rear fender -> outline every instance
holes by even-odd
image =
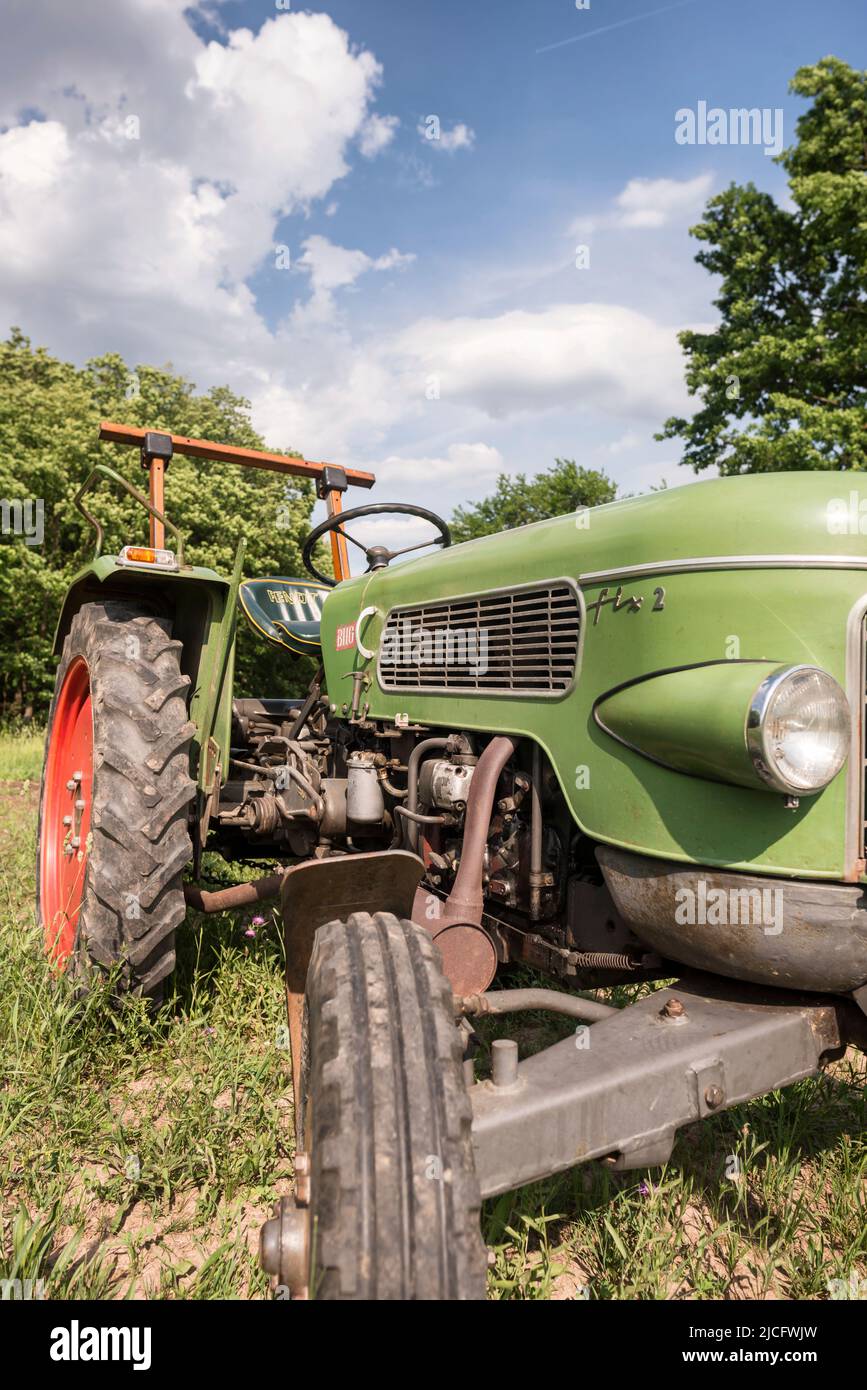
[[[226,772],[229,754],[238,585],[244,545],[240,546],[231,580],[205,567],[189,567],[177,573],[152,574],[122,566],[110,555],[94,559],[76,575],[66,594],[55,634],[54,651],[58,656],[76,612],[86,603],[111,598],[146,600],[158,613],[172,619],[174,637],[182,643],[181,670],[190,677],[190,718],[196,727],[191,750],[191,770],[199,789],[199,817],[201,821],[216,785],[218,772]]]

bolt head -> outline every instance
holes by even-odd
[[[714,1109],[718,1108],[723,1102],[725,1098],[723,1090],[719,1086],[713,1085],[706,1088],[704,1095],[705,1102],[709,1108]]]
[[[665,1004],[663,1008],[660,1012],[663,1017],[671,1019],[684,1017],[685,1013],[685,1009],[683,1003],[678,999],[674,998],[670,998]]]

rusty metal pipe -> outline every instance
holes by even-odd
[[[619,1012],[616,1008],[578,996],[554,990],[528,988],[524,989],[507,989],[454,998],[456,1013],[466,1016],[501,1015],[532,1009],[542,1010],[564,1015],[588,1023],[598,1022]]]
[[[382,769],[378,774],[378,778],[383,789],[391,796],[398,801],[402,801],[408,797],[408,789],[401,789],[393,785],[389,780],[386,772]]]
[[[497,736],[490,741],[475,767],[467,799],[464,834],[459,866],[452,890],[443,907],[443,918],[480,923],[483,909],[483,874],[484,858],[497,783],[506,764],[518,749],[519,739],[507,736]]]
[[[418,786],[419,766],[422,759],[427,752],[446,749],[451,741],[448,737],[431,737],[420,742],[413,749],[407,762],[407,789],[406,810],[417,814],[418,802]],[[418,828],[411,824],[406,827],[406,838],[408,847],[415,852],[418,842]]]
[[[278,897],[285,876],[284,872],[278,872],[256,880],[236,885],[229,888],[217,891],[202,890],[191,884],[184,884],[184,896],[187,904],[195,910],[204,913],[216,913],[230,911],[249,906],[253,906],[260,902]]]

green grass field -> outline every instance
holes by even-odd
[[[0,729],[0,781],[38,780],[41,772],[44,742],[44,729],[38,729],[32,732],[20,733]]]
[[[265,1298],[270,1294],[255,1253],[259,1227],[275,1198],[291,1190],[293,1138],[288,1054],[280,1045],[284,1003],[280,936],[272,917],[248,937],[250,916],[190,918],[179,934],[175,990],[156,1019],[138,1002],[116,1008],[97,995],[75,1008],[63,983],[50,982],[33,917],[32,883],[36,813],[36,782],[42,740],[0,739],[0,1024],[3,1066],[0,1084],[0,1278],[42,1279],[45,1297]],[[827,1298],[830,1279],[867,1293],[867,1232],[864,1059],[853,1052],[824,1075],[682,1131],[669,1167],[619,1175],[596,1163],[486,1204],[483,1228],[492,1253],[489,1292],[491,1299],[648,1299]],[[513,1031],[525,1053],[558,1036],[548,1016],[527,1014]]]

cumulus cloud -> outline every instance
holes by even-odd
[[[636,178],[630,180],[615,198],[613,210],[600,216],[582,216],[576,219],[571,228],[572,232],[587,233],[603,228],[658,228],[685,221],[692,215],[700,211],[711,190],[714,181],[712,173],[705,173],[688,180]]]
[[[0,135],[0,319],[21,323],[55,348],[77,357],[109,345],[150,361],[172,357],[203,382],[228,377],[233,351],[214,352],[228,334],[242,366],[240,388],[274,347],[246,281],[272,255],[278,219],[323,198],[348,171],[350,146],[360,139],[382,147],[389,117],[371,126],[382,69],[372,54],[351,46],[347,35],[326,14],[284,13],[266,20],[256,35],[246,28],[229,33],[225,43],[203,42],[186,22],[184,0],[124,0],[108,9],[96,0],[57,6],[49,45],[34,22],[35,7],[13,0],[11,22],[22,24],[17,68],[6,45],[0,56],[0,118],[10,124]]]
[[[606,447],[606,452],[610,455],[615,456],[634,449],[644,442],[644,437],[635,431],[627,431],[609,443]]]
[[[392,140],[397,121],[374,111],[382,76],[379,63],[324,14],[281,12],[258,29],[229,31],[223,43],[204,42],[187,23],[185,0],[76,0],[76,6],[53,2],[51,44],[44,43],[44,11],[27,0],[6,0],[6,23],[15,27],[17,43],[0,48],[0,318],[74,361],[113,348],[133,362],[172,362],[202,387],[227,381],[252,400],[254,422],[272,444],[298,447],[312,456],[362,462],[385,452],[384,476],[423,486],[453,485],[456,499],[506,468],[501,453],[484,439],[486,421],[591,407],[621,420],[656,421],[685,407],[675,329],[614,304],[568,304],[482,316],[429,317],[400,328],[349,331],[341,299],[360,279],[405,270],[413,256],[393,246],[354,248],[317,234],[306,237],[291,264],[302,300],[276,324],[266,322],[253,288],[273,260],[287,214],[303,218],[314,204],[336,213],[335,188],[355,162],[372,157]],[[472,146],[474,133],[459,123],[430,143],[449,152]],[[635,216],[652,205],[646,189],[617,208],[618,216]],[[404,441],[417,426],[423,440],[397,446],[393,431]],[[425,389],[433,377],[439,385],[436,403]]]
[[[615,416],[657,419],[683,407],[682,358],[674,330],[624,306],[603,304],[560,304],[535,312],[516,310],[491,318],[426,319],[403,332],[398,341],[399,350],[422,371],[437,379],[442,400],[467,402],[493,419],[504,419],[525,413],[557,409],[592,408]]]
[[[394,247],[379,257],[372,257],[360,250],[341,247],[318,233],[306,239],[302,245],[302,254],[296,263],[297,267],[309,274],[312,294],[308,302],[297,307],[292,318],[296,324],[301,320],[323,319],[332,317],[335,311],[334,291],[350,287],[367,271],[402,270],[415,260],[414,253],[402,253]]]
[[[430,116],[418,125],[418,132],[431,147],[445,153],[453,153],[458,150],[471,148],[475,142],[475,132],[464,123],[457,123],[450,129],[443,128],[437,116]]]
[[[442,130],[440,139],[436,144],[439,149],[449,153],[462,149],[469,149],[475,142],[475,134],[473,130],[463,123],[458,123],[450,130]]]
[[[362,251],[341,247],[322,235],[314,235],[303,242],[303,253],[297,264],[309,272],[314,293],[329,292],[337,288],[353,284],[366,270],[384,271],[396,268],[402,268],[412,263],[416,257],[411,253],[402,253],[394,248],[377,258],[372,258]]]
[[[504,458],[497,448],[481,442],[469,443],[453,443],[443,454],[426,456],[389,455],[377,463],[377,480],[398,483],[431,482],[438,486],[456,481],[473,486],[491,481],[506,470]]]
[[[394,116],[382,116],[375,113],[364,122],[359,138],[359,149],[366,158],[373,158],[390,144],[400,123],[398,118]]]
[[[635,178],[629,181],[616,200],[622,225],[629,227],[661,227],[699,210],[705,202],[713,183],[713,174],[706,173],[689,180]]]
[[[500,452],[487,443],[453,445],[441,452],[425,447],[377,457],[377,446],[394,427],[430,429],[434,417],[445,431],[483,431],[489,422],[518,422],[550,413],[597,415],[621,425],[614,453],[630,449],[639,430],[647,431],[668,415],[690,410],[676,328],[616,304],[559,304],[536,312],[517,310],[490,317],[424,318],[396,331],[367,338],[353,337],[337,314],[323,319],[299,310],[277,334],[270,354],[290,366],[285,377],[267,369],[251,387],[256,422],[271,437],[313,442],[323,456],[373,459],[374,470],[399,483],[436,488],[452,481],[462,495],[506,469]]]

